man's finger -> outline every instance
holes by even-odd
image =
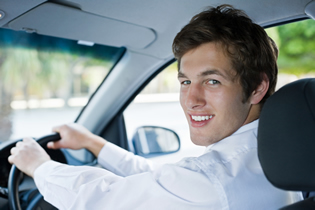
[[[14,155],[16,153],[17,149],[16,147],[12,147],[10,151],[11,155]]]
[[[13,164],[14,160],[14,156],[12,155],[11,154],[8,158],[8,162],[11,164]]]
[[[53,142],[48,142],[47,144],[47,148],[54,149],[55,149],[55,143]]]
[[[62,144],[60,143],[60,139],[59,141],[52,142],[48,142],[47,145],[48,148],[53,149],[57,149],[62,148]]]
[[[19,148],[20,147],[24,144],[22,143],[24,142],[21,141],[17,142],[15,147]]]

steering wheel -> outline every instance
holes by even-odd
[[[12,165],[9,176],[8,181],[8,192],[9,206],[11,210],[21,210],[21,207],[19,197],[19,183],[22,172],[14,165]],[[48,135],[40,138],[36,140],[47,152],[47,149],[46,144],[51,141],[57,141],[61,139],[60,135],[58,134],[51,134],[53,135]],[[66,159],[62,152],[59,150],[49,150],[52,152],[58,153],[58,154],[54,156],[59,157],[56,159],[55,157],[55,160],[63,163],[66,163]],[[39,200],[37,195],[35,199]]]

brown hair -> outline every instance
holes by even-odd
[[[222,45],[226,54],[230,57],[233,66],[236,71],[236,75],[242,85],[244,94],[244,102],[248,100],[253,91],[258,87],[264,78],[264,74],[269,78],[269,87],[268,91],[260,103],[263,104],[268,97],[274,93],[277,80],[278,67],[276,62],[278,55],[278,50],[276,45],[270,37],[266,33],[262,27],[254,23],[243,11],[236,9],[229,5],[222,5],[217,7],[212,7],[194,16],[188,24],[179,32],[175,38],[172,46],[175,57],[178,61],[178,69],[180,69],[180,64],[182,56],[189,51],[196,48],[202,44],[210,42],[215,42]]]

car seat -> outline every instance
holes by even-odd
[[[273,185],[284,190],[297,191],[315,191],[315,78],[310,79],[304,79],[288,84],[280,89],[268,99],[263,107],[259,121],[258,134],[258,154],[260,163],[267,178]],[[304,200],[282,208],[286,210],[301,209],[315,209],[315,197],[311,197]]]

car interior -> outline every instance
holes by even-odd
[[[173,39],[183,26],[187,24],[192,17],[209,6],[215,6],[225,3],[245,11],[252,20],[266,29],[297,22],[315,19],[315,0],[261,0],[257,1],[247,0],[228,0],[223,2],[219,0],[166,0],[154,1],[136,0],[132,1],[120,0],[115,1],[101,0],[86,1],[82,0],[30,0],[26,2],[21,0],[0,0],[0,48],[11,47],[2,43],[15,37],[13,44],[18,45],[26,40],[34,40],[26,46],[31,49],[40,48],[38,41],[47,40],[41,51],[53,50],[61,46],[66,46],[60,55],[67,51],[74,54],[74,58],[88,56],[99,59],[94,63],[110,66],[99,76],[100,81],[90,94],[72,121],[82,125],[92,132],[119,146],[136,154],[164,163],[170,160],[177,161],[184,157],[201,154],[204,149],[193,145],[190,141],[184,117],[177,117],[181,123],[172,119],[174,112],[168,110],[170,105],[179,110],[178,104],[158,103],[164,114],[159,122],[153,123],[150,118],[158,118],[159,112],[153,113],[156,107],[145,103],[139,105],[136,112],[132,109],[128,111],[135,101],[140,100],[139,94],[156,78],[176,63],[171,48]],[[304,191],[306,199],[296,209],[303,205],[314,205],[311,191],[314,191],[312,165],[313,161],[312,144],[315,113],[314,108],[314,80],[301,80],[278,91],[264,107],[259,127],[259,158],[267,178],[275,186],[285,190]],[[22,136],[15,136],[0,144],[0,209],[55,209],[45,202],[36,189],[34,182],[28,177],[19,172],[7,162],[10,150]],[[53,159],[72,165],[85,165],[98,166],[95,157],[85,149],[76,151],[65,149],[53,151],[46,149]],[[43,142],[59,139],[58,135],[47,132],[36,140]],[[1,69],[4,55],[0,53],[0,77],[3,73]],[[133,122],[134,117],[142,120],[142,124]],[[40,117],[34,120],[46,125],[40,121],[44,114],[40,112]],[[157,142],[158,136],[167,140],[164,142]],[[109,65],[101,60],[111,60]],[[64,90],[57,90],[57,95]],[[11,103],[12,107],[19,103]],[[80,72],[80,67],[74,70]],[[53,69],[58,71],[59,66]],[[66,78],[66,82],[72,78]],[[32,126],[34,130],[39,128]]]

